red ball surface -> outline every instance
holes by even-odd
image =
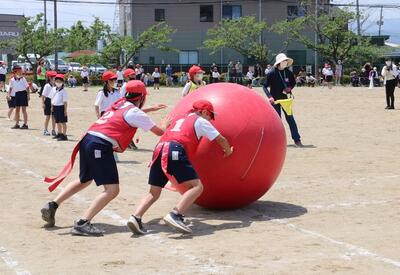
[[[204,191],[195,203],[206,208],[219,209],[230,209],[242,207],[255,201],[265,194],[271,187],[279,175],[284,162],[286,151],[286,138],[285,131],[280,118],[270,104],[253,90],[240,85],[228,83],[217,83],[200,88],[182,99],[170,113],[172,120],[176,119],[189,111],[196,100],[203,99],[209,100],[213,104],[217,117],[212,123],[234,148],[234,153],[230,156],[225,158],[222,151],[217,143],[204,138],[200,142],[194,158],[190,160],[194,166],[204,186]],[[182,193],[186,190],[180,185],[177,190]]]

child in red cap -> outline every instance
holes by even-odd
[[[14,94],[16,111],[15,116],[15,120],[16,124],[11,129],[28,129],[28,115],[26,109],[29,105],[28,103],[30,99],[29,89],[29,85],[27,81],[23,75],[22,68],[19,66],[15,66],[13,69],[14,77],[10,79],[9,85],[8,98],[12,99],[12,95]],[[22,126],[19,125],[21,111],[23,118],[23,122],[24,122]]]
[[[52,110],[51,100],[53,93],[52,94],[53,89],[55,86],[55,78],[58,72],[54,71],[47,71],[46,74],[47,79],[47,83],[44,85],[42,94],[41,99],[42,97],[42,105],[44,112],[45,119],[44,124],[44,128],[43,135],[46,136],[50,136],[50,132],[48,130],[48,126],[51,118],[52,126],[52,130],[51,134],[56,137],[55,126],[55,120],[53,114],[52,116],[51,108]]]
[[[78,180],[70,182],[54,200],[45,204],[41,211],[43,220],[47,223],[46,226],[51,227],[55,225],[55,216],[57,208],[66,200],[78,192],[89,186],[94,181],[97,186],[103,186],[104,191],[97,196],[80,219],[76,221],[71,231],[72,235],[89,236],[103,236],[103,231],[94,226],[91,221],[105,206],[119,194],[119,179],[117,166],[112,152],[117,152],[121,153],[125,151],[136,132],[138,128],[148,131],[160,136],[164,133],[163,129],[155,125],[153,121],[147,116],[146,112],[159,110],[166,107],[164,105],[160,105],[146,109],[142,109],[145,102],[147,92],[143,83],[135,80],[127,83],[127,92],[125,97],[120,99],[111,106],[102,117],[92,124],[74,149],[70,161],[56,178],[45,178],[45,182],[51,184],[48,190],[53,191],[69,174],[73,167],[76,156],[79,150],[80,171]]]
[[[193,103],[193,108],[189,114],[177,120],[168,128],[158,144],[154,152],[149,177],[150,190],[148,194],[142,199],[134,213],[128,220],[127,225],[134,234],[143,234],[147,232],[143,227],[142,222],[142,218],[145,213],[160,196],[162,190],[169,180],[173,183],[182,184],[188,188],[172,211],[163,218],[167,224],[184,233],[190,233],[193,231],[184,223],[184,214],[201,194],[203,190],[203,186],[191,162],[202,138],[205,137],[211,141],[216,141],[222,149],[226,157],[232,154],[233,150],[229,143],[217,130],[210,122],[215,118],[215,114],[212,104],[206,100],[199,100]]]
[[[182,95],[183,97],[187,95],[202,86],[206,85],[205,81],[203,81],[203,77],[205,72],[199,66],[193,65],[189,70],[189,80],[184,87],[182,91]]]

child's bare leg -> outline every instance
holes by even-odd
[[[162,189],[161,187],[155,186],[152,185],[150,188],[149,193],[142,199],[134,213],[134,216],[138,218],[141,218],[145,213],[152,205],[155,202],[159,199]]]
[[[11,121],[11,116],[14,110],[14,108],[10,108],[8,112],[8,117]]]
[[[55,120],[53,115],[51,115],[52,130],[55,130],[56,125]]]
[[[57,130],[59,134],[60,134],[64,133],[62,131],[62,124],[60,123],[56,123],[57,127]]]
[[[88,210],[84,214],[82,219],[85,220],[91,221],[95,215],[96,215],[112,200],[119,194],[119,185],[117,184],[110,184],[108,185],[104,185],[104,191],[96,197],[94,201],[91,204]]]
[[[67,129],[67,124],[66,123],[62,123],[62,131],[64,132],[61,132],[65,135],[66,135]]]
[[[188,181],[184,183],[189,189],[182,196],[175,208],[174,208],[178,213],[183,215],[188,209],[202,193],[203,191],[203,186],[200,180],[197,179],[195,180]]]
[[[84,182],[86,183],[81,183],[80,180],[76,180],[71,182],[61,191],[61,193],[57,195],[55,199],[53,201],[57,203],[57,205],[59,205],[66,200],[78,192],[84,189],[91,184],[92,181]]]
[[[20,118],[20,107],[16,107],[15,116],[16,125],[17,124],[19,124]]]
[[[49,120],[50,122],[50,116],[45,115],[47,116],[45,116],[44,126],[44,130],[48,130]]]
[[[24,107],[26,106],[22,107],[22,113],[25,126],[26,124],[27,126],[28,117],[27,110],[26,112],[26,107]]]

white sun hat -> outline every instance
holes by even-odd
[[[293,63],[293,59],[288,57],[283,53],[281,53],[276,56],[276,60],[274,64],[274,68],[275,67],[283,61],[287,61],[288,63],[288,67],[290,67]]]

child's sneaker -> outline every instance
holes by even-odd
[[[127,223],[128,228],[135,234],[143,234],[147,233],[147,231],[143,226],[142,221],[141,219],[136,217],[133,214],[129,219]]]
[[[57,134],[55,130],[53,129],[51,133],[52,136],[56,136]]]
[[[43,135],[46,136],[50,136],[50,134],[48,130],[44,130]]]
[[[60,134],[59,138],[56,139],[59,141],[67,141],[68,139],[66,135],[62,134]]]
[[[74,226],[71,230],[71,234],[73,235],[82,236],[97,236],[95,237],[103,236],[104,232],[96,227],[88,221],[87,220],[84,224],[80,225],[79,226],[78,222],[75,222]]]
[[[41,210],[42,218],[46,223],[47,221],[46,227],[53,227],[55,224],[55,215],[57,208],[56,204],[53,202],[49,202],[45,204],[45,205]]]
[[[174,212],[171,212],[162,219],[169,225],[175,228],[181,232],[184,233],[192,233],[192,230],[184,223],[184,219],[183,215],[179,214],[175,214]]]
[[[29,125],[24,124],[19,128],[22,129],[29,129],[28,126]]]
[[[20,129],[20,128],[19,124],[15,124],[12,128],[11,126],[11,129]]]
[[[59,139],[61,135],[62,134],[55,134],[57,135],[53,136],[53,139]]]

